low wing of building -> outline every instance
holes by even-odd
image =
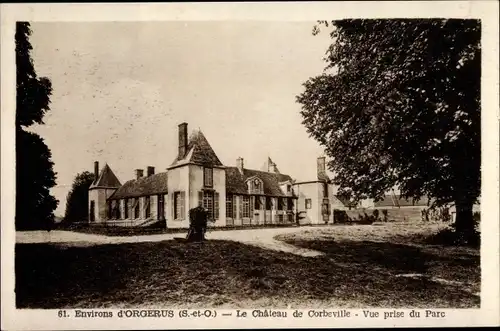
[[[95,167],[96,177],[100,181],[89,189],[89,204],[90,222],[99,223],[113,223],[125,225],[146,225],[159,220],[165,220],[168,227],[189,227],[189,210],[197,206],[203,206],[207,211],[214,226],[258,225],[295,222],[298,196],[294,192],[294,182],[291,176],[279,172],[275,163],[269,157],[267,171],[244,168],[244,158],[238,157],[235,166],[224,166],[204,135],[200,130],[194,130],[188,139],[188,123],[181,123],[179,127],[178,154],[165,172],[155,173],[154,166],[148,166],[146,176],[142,169],[135,169],[134,179],[121,184],[107,164],[99,171],[97,161]]]

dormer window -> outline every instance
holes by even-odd
[[[263,192],[263,181],[259,178],[254,176],[254,177],[249,178],[246,180],[246,184],[248,189],[248,193],[253,194],[262,194]]]
[[[286,185],[287,194],[288,193],[292,192],[291,191],[291,185],[290,184]]]
[[[254,181],[254,190],[258,192],[260,192],[261,188],[260,184],[261,184],[259,180],[256,178]]]
[[[213,187],[213,168],[210,168],[204,167],[204,187]]]

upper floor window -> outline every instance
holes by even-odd
[[[292,189],[292,187],[289,183],[287,186],[286,184],[287,193],[290,193]]]
[[[306,209],[311,209],[312,207],[312,200],[310,199],[305,199],[305,205]]]
[[[204,170],[204,186],[207,187],[213,187],[213,168],[203,168]]]

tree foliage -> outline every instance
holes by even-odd
[[[53,164],[50,151],[40,136],[26,129],[35,123],[43,125],[43,117],[49,109],[50,99],[52,88],[50,80],[46,78],[38,78],[36,74],[31,56],[32,47],[28,39],[31,34],[29,23],[23,22],[17,22],[15,35],[16,55],[16,90],[17,94],[16,113],[16,229],[30,229],[50,226],[54,219],[54,211],[57,207],[58,202],[50,193],[50,188],[55,185],[56,175],[53,170]]]
[[[399,187],[402,197],[417,199],[428,196],[438,205],[454,202],[457,209],[457,226],[460,231],[470,231],[472,222],[472,205],[480,195],[480,83],[481,71],[480,22],[476,20],[446,19],[401,20],[346,20],[329,22],[321,21],[314,29],[313,34],[325,27],[329,28],[332,42],[325,55],[326,66],[324,73],[305,82],[305,91],[296,98],[302,107],[303,122],[309,134],[321,144],[330,158],[329,167],[336,175],[334,180],[341,192],[357,200],[368,198],[380,199],[390,188]]]
[[[88,191],[90,186],[93,182],[95,177],[93,173],[86,171],[77,174],[72,185],[71,191],[68,193],[66,203],[66,209],[64,219],[65,223],[88,221],[88,214],[89,196]]]

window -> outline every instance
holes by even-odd
[[[129,200],[130,199],[126,198],[124,200],[124,218],[127,219],[128,219],[129,215],[129,209],[128,211],[129,205]]]
[[[159,220],[163,220],[165,219],[164,206],[164,196],[165,195],[161,194],[157,196],[157,202],[158,200],[157,207],[157,217]]]
[[[211,190],[207,190],[203,191],[198,191],[198,205],[203,207],[207,210],[209,219],[215,220],[219,219],[219,193]],[[226,202],[227,204],[227,199]]]
[[[237,201],[237,197],[238,196],[234,195],[232,200],[233,206],[233,217],[236,218],[237,218]],[[242,218],[240,217],[238,217],[238,218]]]
[[[226,195],[226,218],[233,218],[233,196],[231,195]]]
[[[324,187],[323,194],[324,192],[323,196],[324,198],[328,198],[328,183],[324,183]]]
[[[288,198],[288,204],[287,202],[288,208],[288,210],[293,210],[294,208],[293,209],[294,205],[294,202],[292,198]]]
[[[89,220],[90,222],[94,222],[95,220],[95,201],[93,200],[91,200],[90,204],[90,208],[89,215],[90,213],[89,217],[90,216]]]
[[[288,184],[286,187],[287,191],[287,193],[290,193],[291,191],[291,185]]]
[[[120,204],[121,202],[120,200],[116,200],[115,203],[115,215],[116,219],[121,219],[121,208]]]
[[[242,199],[242,217],[246,218],[250,217],[250,197],[248,196],[243,196]]]
[[[150,205],[150,196],[146,196],[145,198],[144,196],[144,204],[145,214],[145,218],[149,218],[151,214]]]
[[[173,203],[174,219],[184,219],[185,217],[185,192],[175,192],[173,196]]]
[[[208,212],[208,217],[209,219],[213,219],[213,192],[209,191],[203,191],[202,194],[202,205]]]
[[[261,208],[261,201],[259,196],[255,196],[254,199],[254,209],[256,210],[260,210]]]
[[[283,198],[278,198],[278,210],[284,210],[284,203]]]
[[[134,218],[136,219],[140,218],[140,211],[139,198],[135,198],[134,201],[134,207],[133,205],[134,213]]]
[[[312,207],[312,203],[311,199],[305,199],[305,205],[306,209],[311,209]]]
[[[204,186],[207,187],[213,187],[213,168],[203,168],[204,170]]]
[[[112,201],[108,201],[107,206],[107,219],[112,219]]]
[[[266,210],[271,210],[272,208],[272,198],[270,197],[266,197]]]
[[[219,194],[218,192],[214,192],[214,219],[217,220],[219,219]]]

